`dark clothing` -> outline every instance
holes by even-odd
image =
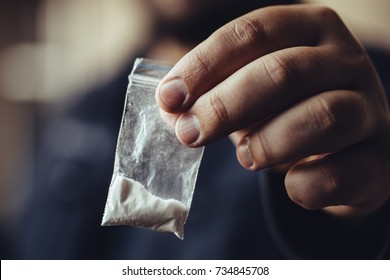
[[[88,95],[81,102],[38,127],[36,175],[33,190],[22,227],[17,258],[37,259],[287,259],[291,258],[324,259],[354,259],[389,258],[390,226],[390,209],[388,204],[365,227],[332,218],[320,211],[306,211],[290,201],[285,191],[282,177],[268,171],[250,172],[242,168],[237,162],[234,147],[227,138],[207,145],[201,166],[189,218],[185,227],[185,238],[183,242],[172,234],[155,232],[148,230],[123,226],[117,227],[101,227],[100,225],[112,172],[115,149],[127,84],[128,68],[114,81]],[[390,60],[383,54],[375,53],[374,56],[385,86],[389,89]]]

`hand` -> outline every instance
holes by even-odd
[[[323,209],[333,214],[347,216],[371,213],[385,203],[390,195],[390,113],[381,83],[365,51],[347,29],[335,12],[327,8],[307,5],[277,6],[256,10],[225,25],[181,59],[162,81],[156,91],[156,99],[166,118],[175,125],[176,135],[183,144],[192,147],[202,146],[214,140],[230,134],[237,147],[237,156],[241,164],[250,170],[257,170],[285,163],[292,163],[286,175],[285,183],[288,194],[292,200],[307,209]]]

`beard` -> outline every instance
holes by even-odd
[[[265,0],[203,0],[167,0],[163,1],[157,0],[150,0],[157,16],[157,26],[160,33],[168,33],[174,36],[184,43],[192,45],[197,44],[206,39],[213,32],[228,22],[253,10],[270,5],[283,4],[291,4],[296,1],[283,1],[279,0],[275,1]]]

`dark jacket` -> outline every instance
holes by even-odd
[[[83,100],[46,121],[39,122],[37,126],[36,157],[34,186],[17,239],[19,247],[15,258],[37,259],[288,259],[293,258],[316,259],[356,259],[389,258],[390,226],[390,209],[388,204],[374,217],[363,225],[331,218],[320,211],[307,211],[292,203],[287,196],[283,182],[283,178],[269,171],[251,172],[244,170],[237,162],[233,145],[225,138],[207,146],[200,170],[192,206],[185,230],[185,238],[183,242],[172,234],[160,233],[142,229],[123,226],[115,227],[101,227],[100,225],[112,172],[115,148],[127,84],[127,76],[130,71],[130,66],[112,82],[87,94]],[[373,58],[388,93],[390,88],[390,58],[384,53],[372,52]]]

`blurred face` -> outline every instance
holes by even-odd
[[[239,5],[240,1],[230,0],[147,0],[162,19],[168,22],[177,23],[190,20],[202,14],[209,9],[213,9],[219,5],[221,6],[221,9],[223,9],[223,3],[235,2]]]
[[[272,4],[284,3],[290,1],[276,0],[146,0],[152,7],[160,18],[164,21],[170,23],[190,22],[212,10],[217,13],[224,13],[226,9],[233,10],[242,10],[246,7],[253,7],[266,6]]]
[[[166,32],[169,32],[178,38],[192,44],[198,43],[206,38],[211,33],[224,24],[252,10],[272,4],[290,2],[294,0],[145,0],[151,7],[159,20],[159,27]]]

